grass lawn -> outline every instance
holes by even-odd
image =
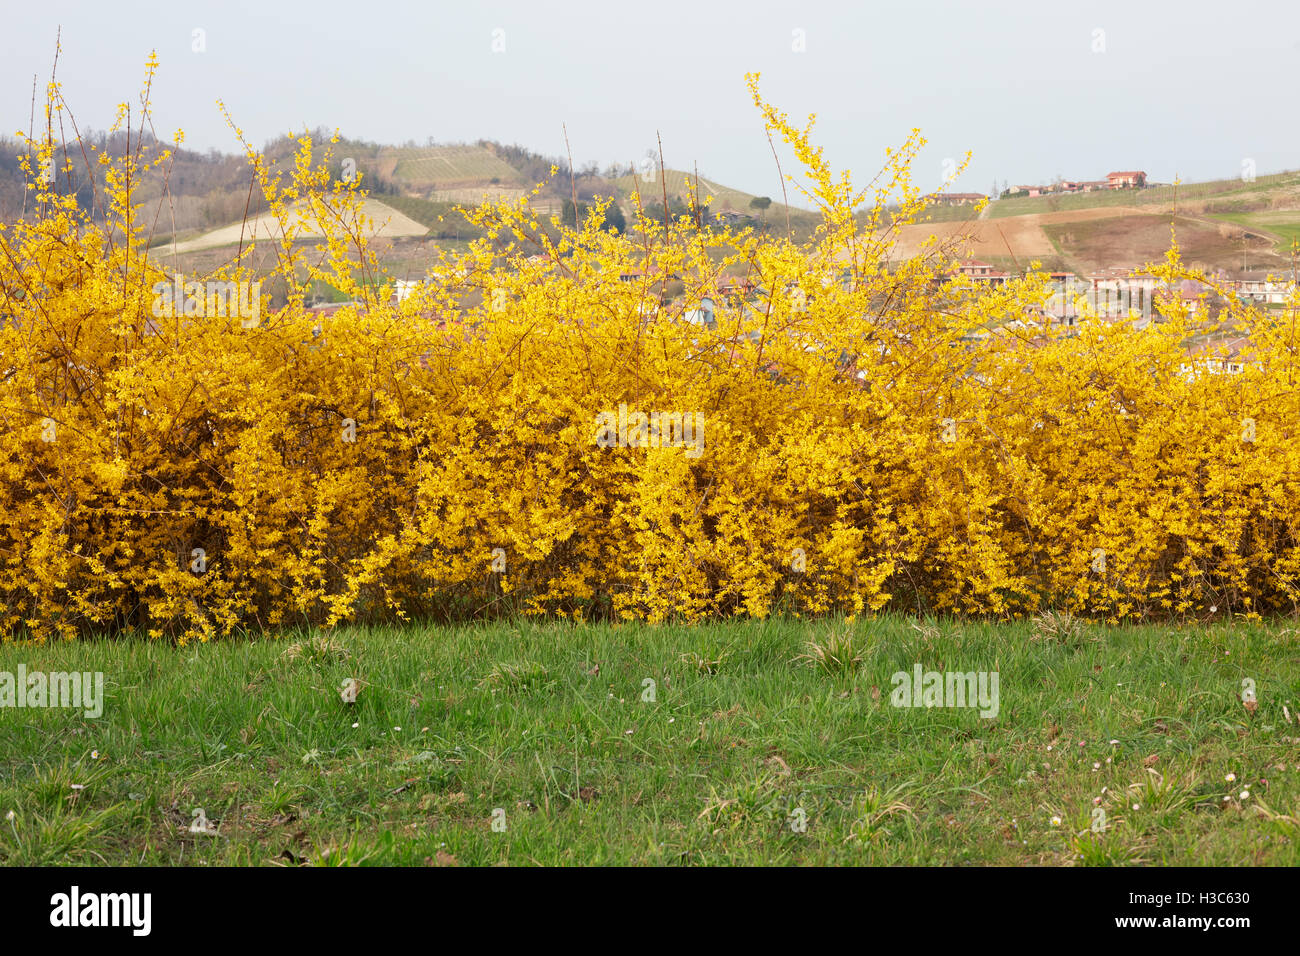
[[[179,647],[139,639],[0,648],[0,671],[102,671],[106,680],[102,718],[69,709],[0,708],[0,864],[562,864],[1300,864],[1300,643],[1286,624],[1132,627],[884,620],[741,622],[694,627],[592,626],[527,623],[341,630],[328,639],[290,638]],[[891,674],[927,670],[998,672],[998,714],[988,719],[969,707],[893,707]],[[845,664],[796,661],[811,638]],[[356,703],[344,704],[339,690],[349,677],[360,681]],[[199,807],[215,833],[189,832]],[[1253,681],[1257,700],[1242,704],[1243,680]]]
[[[1250,213],[1233,213],[1217,214],[1215,218],[1231,222],[1246,228],[1269,233],[1277,238],[1276,251],[1280,254],[1289,254],[1293,243],[1300,240],[1300,210],[1279,210]],[[1284,274],[1282,270],[1277,270],[1280,274]]]

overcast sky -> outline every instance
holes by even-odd
[[[561,156],[566,123],[576,164],[637,161],[661,133],[667,163],[750,192],[780,197],[780,179],[744,82],[745,71],[760,70],[766,95],[795,118],[814,110],[829,159],[865,180],[915,126],[930,142],[915,170],[919,186],[938,186],[946,162],[972,150],[974,162],[955,190],[987,192],[993,184],[1100,178],[1111,170],[1144,169],[1156,182],[1234,177],[1251,161],[1260,175],[1300,166],[1295,67],[1300,61],[1300,4],[1292,0],[1217,2],[931,2],[853,3],[740,0],[409,2],[365,0],[77,3],[43,0],[7,4],[0,35],[0,121],[6,134],[28,129],[33,75],[49,76],[57,27],[64,30],[59,75],[81,126],[108,126],[117,102],[137,99],[145,58],[154,49],[162,60],[153,100],[159,133],[183,127],[190,148],[237,148],[213,102],[220,96],[255,144],[302,127],[338,127],[348,136],[386,143],[494,139]]]

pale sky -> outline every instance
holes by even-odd
[[[116,102],[137,100],[147,54],[156,48],[161,61],[154,97],[156,127],[164,136],[183,126],[189,148],[237,149],[214,104],[220,96],[255,144],[305,127],[337,127],[354,138],[388,143],[492,139],[562,156],[566,123],[576,164],[636,161],[662,136],[667,164],[751,192],[780,198],[780,181],[756,111],[746,95],[744,73],[760,70],[766,95],[795,118],[814,110],[828,158],[865,180],[915,125],[930,142],[915,169],[920,187],[937,187],[947,161],[972,150],[973,164],[954,190],[987,192],[993,184],[1101,178],[1111,170],[1144,169],[1155,182],[1237,177],[1248,160],[1260,175],[1300,167],[1296,66],[1300,61],[1300,5],[1292,0],[1217,2],[942,2],[846,3],[761,0],[621,2],[386,2],[372,1],[73,2],[7,3],[0,40],[0,126],[7,135],[28,127],[33,75],[48,79],[57,27],[64,28],[59,74],[81,127],[110,125]]]

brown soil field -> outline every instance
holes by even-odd
[[[1044,226],[1076,222],[1087,222],[1141,214],[1140,210],[1127,207],[1104,207],[992,219],[923,223],[902,227],[899,238],[891,254],[891,259],[907,258],[918,254],[933,236],[942,241],[957,240],[957,255],[963,258],[1013,257],[1018,260],[1027,261],[1056,255],[1056,250]]]
[[[1045,232],[1057,242],[1063,256],[1083,270],[1125,265],[1137,265],[1163,258],[1171,243],[1170,216],[1146,213],[1073,222],[1046,224]],[[1253,269],[1275,268],[1285,264],[1286,260],[1273,252],[1273,242],[1265,238],[1243,239],[1241,230],[1222,223],[1180,216],[1173,222],[1182,260],[1192,266],[1239,271],[1244,264]]]

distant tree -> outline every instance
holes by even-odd
[[[589,208],[586,203],[579,203],[577,207],[577,212],[575,216],[574,202],[570,199],[566,199],[563,204],[561,216],[561,222],[565,225],[576,228],[580,220],[584,220],[588,214]]]
[[[591,207],[585,202],[579,202],[577,206],[577,215],[574,214],[574,204],[571,198],[563,201],[561,220],[563,224],[577,229],[588,215]],[[604,212],[604,227],[607,231],[622,234],[626,228],[626,220],[623,212],[616,202],[611,202]],[[598,199],[603,197],[594,197]]]
[[[711,217],[708,206],[697,209],[694,205],[689,205],[680,196],[670,197],[668,212],[668,218],[675,220],[686,217],[693,221],[699,217],[701,223],[707,222]],[[651,221],[663,222],[665,218],[664,206],[662,201],[645,202],[642,208],[644,216]]]
[[[616,202],[612,202],[607,209],[605,215],[606,230],[619,234],[624,234],[626,227],[626,220],[623,212]]]
[[[750,208],[756,209],[765,216],[766,210],[771,206],[772,202],[771,198],[764,196],[754,197],[749,204]]]

